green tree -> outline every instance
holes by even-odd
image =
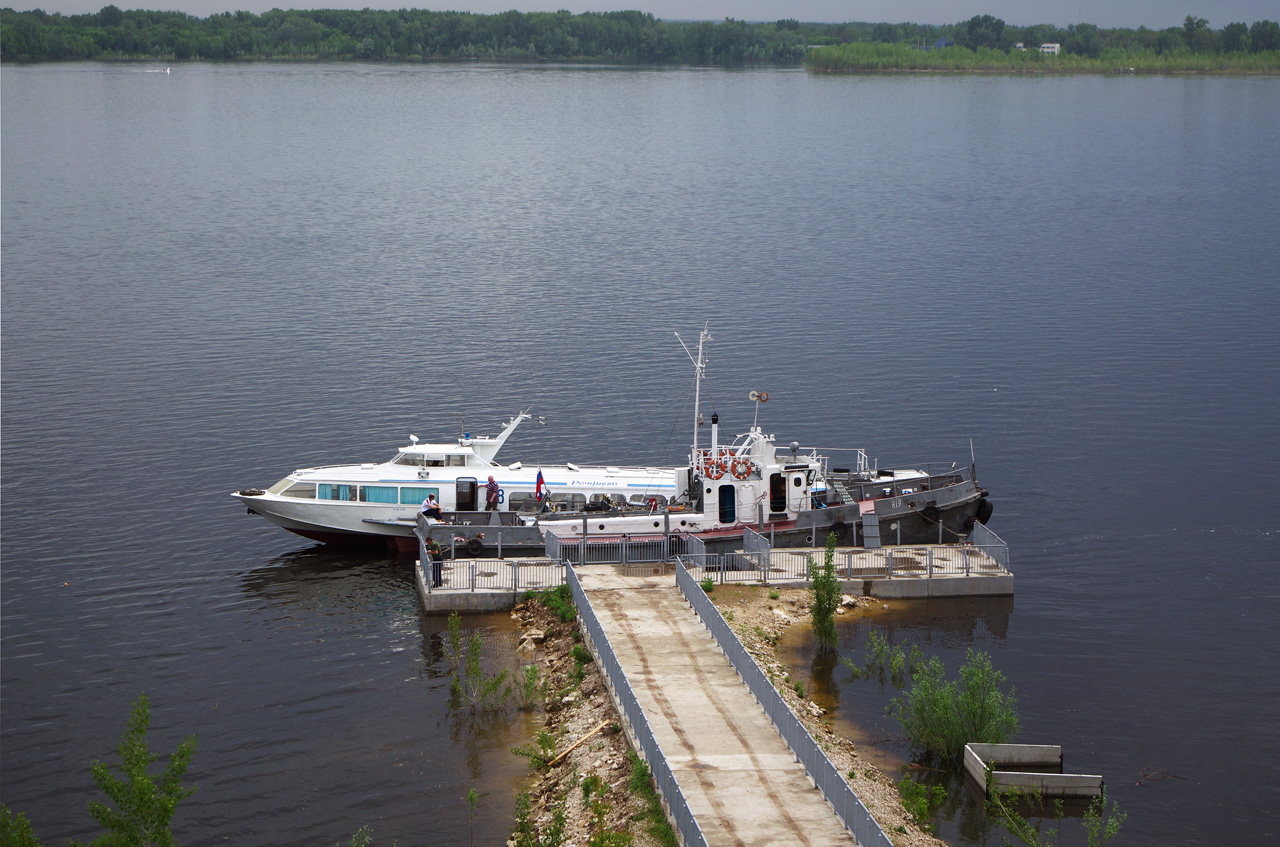
[[[967,37],[964,44],[972,49],[983,47],[995,48],[998,44],[1006,25],[1003,20],[989,15],[979,15],[972,18],[964,24]]]
[[[1207,19],[1186,15],[1183,26],[1183,32],[1186,45],[1194,52],[1202,52],[1206,39],[1210,35]]]
[[[840,602],[841,583],[835,574],[834,557],[837,539],[834,533],[829,533],[826,542],[823,567],[811,580],[811,622],[820,652],[828,652],[835,649],[838,639],[834,619],[834,613]]]
[[[1248,48],[1248,27],[1243,23],[1231,23],[1224,27],[1222,32],[1221,43],[1224,52],[1245,52]]]
[[[4,805],[0,805],[0,844],[4,847],[40,847],[40,843],[34,835],[29,821],[24,814],[13,815],[9,808]]]
[[[935,655],[916,669],[910,690],[904,698],[895,698],[889,705],[887,712],[900,721],[907,736],[913,743],[944,762],[953,762],[961,756],[966,743],[1004,743],[1016,736],[1018,729],[1017,704],[1014,689],[1004,692],[1005,676],[992,667],[988,653],[968,649],[965,664],[961,667],[958,680],[946,680],[942,662]]]
[[[174,847],[178,844],[169,828],[178,802],[194,793],[196,786],[183,787],[182,779],[196,749],[196,736],[188,736],[171,756],[167,768],[157,777],[151,777],[147,768],[161,757],[149,751],[146,737],[150,721],[150,704],[145,694],[140,694],[134,704],[128,727],[118,746],[123,779],[114,775],[105,763],[95,761],[92,766],[94,781],[116,808],[97,802],[89,802],[89,814],[107,831],[90,843],[90,847]]]
[[[1254,23],[1249,29],[1249,43],[1251,51],[1255,53],[1276,50],[1280,50],[1280,24],[1269,20],[1263,20]]]

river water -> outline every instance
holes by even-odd
[[[450,710],[439,645],[443,621],[421,614],[403,560],[317,547],[245,514],[226,493],[275,481],[293,467],[384,458],[412,432],[425,439],[495,429],[506,415],[530,407],[550,423],[521,429],[503,452],[508,460],[676,463],[690,442],[692,371],[672,332],[691,340],[708,320],[714,337],[704,403],[735,433],[751,423],[750,390],[768,391],[760,422],[785,443],[866,448],[884,464],[970,459],[997,507],[991,524],[1012,546],[1018,593],[1012,601],[897,605],[842,631],[842,652],[856,658],[871,625],[958,662],[965,646],[983,646],[1018,690],[1024,741],[1063,744],[1069,769],[1100,773],[1127,813],[1125,844],[1262,843],[1278,834],[1280,601],[1276,587],[1280,265],[1280,81],[1270,78],[1034,78],[934,75],[815,77],[800,71],[494,66],[181,65],[171,71],[92,63],[4,68],[2,90],[3,499],[1,789],[47,843],[91,837],[89,761],[109,758],[139,691],[153,701],[152,748],[168,753],[187,732],[200,736],[189,777],[200,790],[179,806],[175,828],[186,845],[333,843],[370,824],[378,843],[469,844],[468,789],[482,792],[475,842],[502,843],[524,763],[507,753],[536,727],[513,714],[481,725]],[[824,692],[844,727],[872,741],[894,734],[877,691],[837,677]],[[944,812],[938,821],[954,843],[999,843]],[[498,642],[510,633],[504,615],[468,621]]]

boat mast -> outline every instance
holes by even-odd
[[[705,375],[705,364],[704,351],[706,343],[712,340],[709,334],[709,321],[700,334],[697,358],[694,357],[677,332],[675,335],[695,366],[695,409],[693,435],[692,455],[695,461],[698,453],[698,429],[702,421],[700,413],[700,388],[701,382]]]

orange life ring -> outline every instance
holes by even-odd
[[[753,466],[750,460],[744,457],[733,458],[731,465],[732,476],[740,480],[744,480],[750,477],[753,469]]]
[[[759,402],[768,402],[768,392],[760,392],[758,399],[759,399]]]
[[[716,459],[705,463],[704,468],[706,474],[710,479],[717,480],[721,478],[726,471],[726,466],[724,461]]]

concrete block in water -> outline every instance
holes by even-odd
[[[972,743],[965,746],[964,763],[965,772],[980,785],[986,785],[986,766],[992,768],[992,787],[1002,792],[1013,789],[1038,792],[1045,797],[1091,797],[1100,795],[1104,782],[1100,775],[1062,774],[1062,750],[1058,745],[985,744]]]

